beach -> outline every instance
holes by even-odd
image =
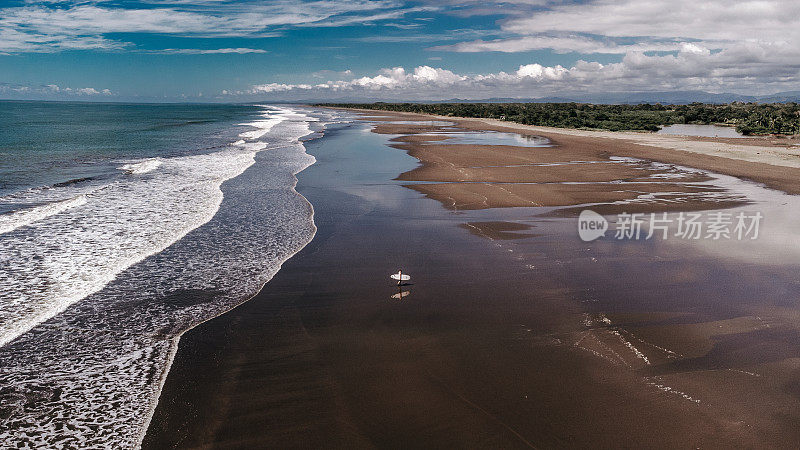
[[[287,261],[256,297],[182,335],[142,447],[146,448],[231,447],[481,447],[790,447],[799,445],[800,395],[796,380],[800,365],[796,235],[792,228],[800,170],[788,149],[760,139],[733,144],[714,139],[545,129],[468,119],[362,111],[357,121],[329,126],[322,138],[304,144],[317,162],[297,175],[297,191],[313,205],[316,234],[311,242]],[[766,222],[758,241],[615,240],[612,233],[592,243],[578,239],[576,215],[587,207],[609,218],[621,213],[762,212]],[[412,276],[412,284],[397,287],[387,276],[401,269]]]
[[[614,0],[551,1],[307,0],[141,0],[107,1],[19,0],[0,4],[0,402],[0,449],[306,449],[707,448],[800,449],[800,20],[800,2],[784,0],[729,2]]]
[[[280,265],[314,237],[313,207],[294,190],[295,174],[314,162],[299,139],[314,140],[317,121],[336,119],[323,112],[251,105],[133,105],[73,103],[0,102],[14,132],[3,133],[0,146],[9,156],[0,170],[0,280],[5,288],[0,293],[0,443],[15,447],[136,448],[144,435],[182,333],[251,298],[279,270]]]

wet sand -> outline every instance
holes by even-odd
[[[532,126],[490,119],[457,118],[406,113],[388,113],[380,111],[360,110],[366,115],[378,121],[395,121],[399,118],[408,121],[450,120],[462,129],[513,132],[548,137],[561,151],[582,153],[601,157],[605,155],[639,158],[702,169],[762,183],[772,188],[793,194],[800,194],[800,143],[797,138],[756,137],[732,139],[667,135],[651,133],[594,131]],[[378,131],[387,132],[409,130],[413,126],[387,124]]]
[[[143,447],[147,448],[468,447],[472,448],[581,447],[790,447],[800,444],[800,388],[800,318],[796,305],[800,288],[784,270],[727,260],[697,249],[648,242],[624,243],[603,240],[589,245],[575,238],[574,220],[553,216],[551,208],[612,201],[635,201],[623,205],[653,211],[741,207],[748,203],[701,174],[635,162],[608,162],[612,156],[633,156],[653,149],[549,136],[555,147],[515,148],[436,143],[440,125],[380,124],[399,117],[384,115],[370,134],[363,125],[341,126],[307,146],[319,162],[299,175],[298,189],[314,206],[318,233],[312,243],[290,260],[256,298],[184,334]],[[397,287],[387,277],[399,268],[412,275],[413,285]],[[543,165],[579,161],[582,168]],[[724,194],[712,203],[704,194]]]
[[[374,132],[391,136],[392,147],[405,150],[420,161],[421,166],[399,175],[398,180],[410,182],[406,186],[442,203],[447,208],[455,210],[494,208],[571,206],[598,203],[597,211],[602,213],[688,211],[730,207],[742,204],[742,200],[734,197],[709,199],[705,194],[715,189],[707,175],[683,171],[667,165],[642,164],[625,158],[642,157],[623,144],[601,139],[572,138],[544,136],[550,145],[539,147],[463,144],[449,142],[448,133],[468,131],[489,132],[510,130],[496,127],[476,128],[475,122],[456,120],[450,125],[423,125],[425,116],[411,116],[420,123],[396,123],[399,116],[368,116],[377,122]],[[653,197],[645,202],[628,202],[646,196]],[[486,143],[492,143],[492,134],[487,134]],[[562,214],[575,211],[561,209]]]

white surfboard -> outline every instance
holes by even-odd
[[[398,273],[390,275],[390,278],[395,280],[402,281],[407,281],[411,279],[410,275],[403,274],[399,271]]]

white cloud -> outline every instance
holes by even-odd
[[[502,23],[501,32],[512,36],[488,41],[481,40],[467,41],[434,49],[461,52],[480,52],[484,51],[517,52],[545,49],[551,49],[556,52],[605,53],[623,54],[630,51],[675,51],[682,42],[695,42],[705,48],[722,49],[747,42],[757,42],[769,44],[787,43],[800,46],[800,3],[795,0],[749,0],[732,2],[727,0],[674,0],[667,2],[660,0],[599,0],[587,3],[557,3],[533,9],[518,5],[509,7],[505,11],[511,18]]]
[[[4,19],[0,16],[0,52],[9,53],[37,51],[81,50],[86,49],[117,50],[126,47],[126,43],[111,40],[98,36],[78,36],[59,33],[46,34],[27,31],[21,31],[5,25]]]
[[[555,53],[614,54],[624,57],[620,63],[605,65],[591,76],[578,68],[589,68],[582,62],[576,63],[565,80],[576,81],[604,75],[597,82],[608,83],[612,73],[618,79],[646,89],[666,89],[677,87],[744,92],[755,90],[762,92],[773,88],[796,89],[800,86],[798,71],[800,67],[800,3],[795,0],[749,0],[732,2],[725,0],[674,0],[667,2],[660,0],[598,0],[587,3],[552,3],[531,8],[520,4],[510,5],[506,10],[509,19],[501,23],[500,40],[470,40],[430,48],[437,51],[472,52],[502,52],[509,53],[549,50]],[[615,87],[626,90],[621,82]]]
[[[778,42],[791,38],[794,42],[800,33],[800,2],[793,0],[749,0],[732,2],[727,0],[674,0],[667,2],[659,0],[602,0],[587,4],[571,4],[556,6],[547,10],[512,19],[503,25],[503,30],[524,35],[549,32],[572,32],[621,37],[639,36],[739,42],[749,40]]]
[[[513,38],[499,39],[487,41],[481,40],[468,41],[450,45],[437,46],[429,49],[436,51],[449,51],[470,53],[479,52],[499,52],[512,53],[546,49],[550,49],[557,53],[575,52],[585,54],[601,53],[616,54],[621,54],[631,51],[673,51],[681,49],[683,44],[679,42],[673,42],[667,41],[625,44],[619,44],[607,39],[601,40],[577,35],[555,36],[538,35]]]
[[[692,0],[595,0],[580,4],[555,0],[421,0],[410,6],[404,0],[320,0],[305,2],[290,0],[141,0],[149,6],[122,8],[118,2],[92,0],[53,2],[31,0],[27,6],[0,8],[0,53],[49,52],[73,49],[138,50],[119,36],[123,33],[150,33],[189,37],[254,37],[277,36],[288,28],[384,24],[379,35],[348,38],[350,42],[428,42],[435,51],[513,53],[546,50],[559,54],[578,53],[580,59],[559,56],[562,66],[537,64],[527,58],[517,70],[482,69],[484,74],[456,72],[424,65],[408,71],[401,67],[387,68],[360,78],[349,72],[322,71],[311,74],[312,84],[264,83],[238,93],[244,95],[317,95],[342,92],[427,98],[548,95],[555,90],[634,90],[699,89],[751,93],[800,88],[800,2],[789,0],[702,1]],[[409,14],[435,10],[457,15],[506,14],[499,30],[478,28],[429,32],[422,17],[400,21]],[[254,54],[266,51],[245,47],[211,49],[173,48],[148,52],[179,54]],[[613,64],[593,62],[593,54],[616,54]],[[419,33],[401,31],[419,28]]]
[[[681,51],[688,53],[696,54],[701,55],[705,55],[710,54],[710,50],[706,48],[696,44],[692,43],[682,43],[681,47]]]
[[[526,78],[540,79],[557,80],[562,79],[568,71],[568,70],[559,65],[554,67],[544,67],[539,64],[534,63],[520,66],[515,75],[521,79]]]
[[[99,89],[91,87],[76,88],[68,87],[62,87],[56,84],[49,84],[38,86],[17,85],[6,83],[0,83],[0,94],[4,94],[11,97],[18,95],[23,95],[26,97],[53,98],[51,97],[62,98],[92,96],[111,96],[115,94],[110,89]]]
[[[424,65],[408,71],[402,67],[386,68],[373,75],[348,80],[342,79],[314,85],[273,83],[255,86],[245,91],[228,91],[228,95],[282,94],[284,98],[322,98],[340,96],[410,99],[481,98],[500,96],[536,98],[566,92],[630,92],[635,91],[700,89],[716,92],[736,92],[759,94],[791,89],[800,84],[800,63],[787,63],[780,60],[798,52],[796,48],[783,45],[747,44],[716,52],[712,52],[698,43],[681,44],[677,54],[649,55],[640,51],[628,51],[620,62],[607,64],[580,60],[568,68],[560,65],[546,66],[536,63],[520,65],[513,73],[504,71],[481,74],[459,74],[449,70]]]
[[[410,34],[407,33],[397,34],[392,33],[361,37],[352,39],[352,41],[373,43],[380,42],[415,42],[426,43],[467,39],[484,36],[492,33],[492,31],[480,28],[475,28],[469,29],[459,28],[436,33],[421,32]]]
[[[400,18],[411,13],[427,11],[434,11],[440,9],[437,7],[417,7],[413,8],[407,8],[390,11],[380,12],[368,15],[358,16],[346,16],[334,17],[329,19],[298,24],[300,26],[327,27],[337,27],[358,24],[371,24],[375,22]]]
[[[355,90],[362,91],[401,90],[409,88],[438,88],[452,86],[467,81],[468,77],[455,74],[451,71],[439,68],[435,68],[428,66],[418,66],[410,74],[402,67],[389,68],[381,69],[377,75],[371,77],[367,76],[349,80],[329,81],[315,85],[303,84],[268,83],[254,86],[248,91],[237,91],[225,90],[230,95],[239,95],[299,91],[350,91]],[[352,74],[349,70],[347,74]]]
[[[315,78],[333,78],[337,77],[344,78],[352,78],[353,73],[350,69],[342,71],[324,70],[313,72],[312,75]]]
[[[88,87],[90,88],[84,88],[76,89],[75,92],[80,95],[99,95],[101,91],[99,91],[94,88]]]
[[[250,54],[255,53],[260,54],[267,53],[267,51],[262,49],[242,48],[221,48],[219,49],[166,49],[154,51],[152,53],[173,54],[195,54],[199,55],[208,54]]]
[[[291,84],[271,83],[267,83],[269,84],[256,85],[252,87],[250,93],[254,94],[261,93],[266,93],[283,92],[297,90],[308,90],[313,88],[313,86],[306,84]]]
[[[129,47],[129,43],[110,39],[107,35],[114,33],[149,33],[196,37],[272,37],[280,35],[279,27],[296,26],[338,26],[369,23],[400,18],[409,13],[433,10],[433,7],[404,8],[399,0],[323,0],[308,2],[298,2],[287,0],[276,0],[269,2],[247,2],[239,3],[204,1],[177,1],[155,2],[159,6],[150,8],[120,8],[101,2],[66,6],[60,3],[48,7],[42,4],[0,8],[0,52],[49,52],[70,49],[118,49]]]

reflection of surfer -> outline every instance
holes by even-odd
[[[409,275],[403,274],[401,269],[400,268],[396,274],[389,275],[391,279],[397,280],[397,286],[401,286],[403,281],[409,281],[411,277]]]
[[[391,298],[394,299],[401,300],[410,294],[410,291],[404,291],[400,290],[403,288],[399,287],[398,288],[398,292],[392,295]]]

